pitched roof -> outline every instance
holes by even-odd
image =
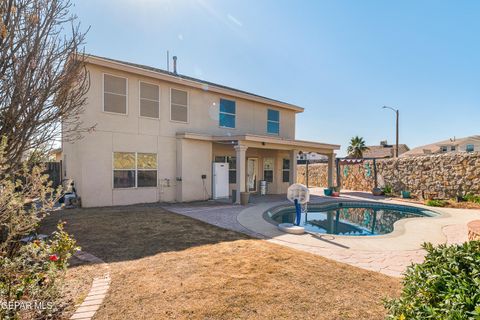
[[[470,141],[478,141],[480,144],[480,135],[476,135],[467,137],[451,139],[440,141],[430,144],[421,146],[414,148],[407,152],[401,156],[413,156],[431,154],[440,152],[440,146],[447,146],[463,144]]]
[[[366,158],[387,158],[394,157],[395,147],[395,145],[377,145],[373,146],[368,146],[369,149],[363,152],[363,157]],[[405,144],[399,144],[399,153],[400,155],[408,151],[409,149],[407,145]]]
[[[256,94],[227,86],[177,73],[172,72],[162,69],[140,64],[124,61],[89,54],[88,53],[86,61],[90,63],[95,63],[103,60],[104,61],[111,62],[118,65],[128,66],[134,68],[152,72],[166,76],[171,77],[172,80],[183,80],[196,83],[201,85],[202,89],[212,91],[216,88],[225,90],[229,92],[234,96],[241,94],[243,98],[245,96],[252,97],[272,102],[285,108],[291,109],[297,112],[304,112],[303,108],[289,103]],[[189,85],[188,83],[184,83],[185,85]]]

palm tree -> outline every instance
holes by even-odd
[[[365,145],[365,142],[363,138],[358,136],[356,136],[352,138],[351,137],[350,144],[347,149],[348,155],[349,157],[358,159],[359,158],[363,158],[363,154],[366,150],[370,149]]]

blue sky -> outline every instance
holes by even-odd
[[[201,0],[75,0],[72,10],[79,18],[84,27],[90,26],[86,47],[87,52],[113,58],[166,68],[166,51],[178,56],[180,73],[238,88],[305,107],[306,111],[297,117],[297,139],[303,139],[342,144],[342,156],[350,138],[355,135],[363,136],[368,144],[376,144],[385,139],[394,144],[394,112],[380,109],[385,104],[400,109],[400,142],[413,147],[456,136],[461,137],[480,133],[480,1],[408,1],[363,1]]]

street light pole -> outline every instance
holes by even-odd
[[[399,155],[399,110],[391,107],[385,106],[381,107],[384,109],[389,109],[395,112],[396,116],[396,144],[395,153],[395,157],[398,157]]]

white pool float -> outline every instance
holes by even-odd
[[[287,233],[294,234],[304,234],[305,232],[304,227],[298,226],[291,223],[282,223],[278,225],[279,230]]]

